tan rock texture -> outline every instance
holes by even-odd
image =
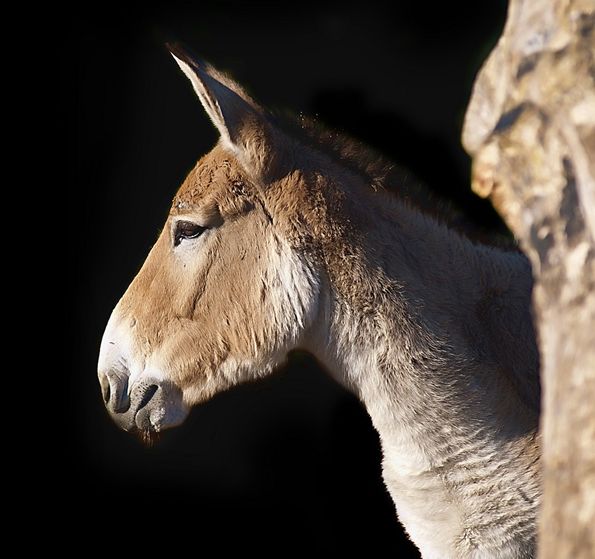
[[[479,195],[490,198],[531,260],[535,281],[533,304],[539,340],[544,391],[542,420],[544,489],[539,532],[539,558],[544,559],[595,559],[595,0],[511,0],[506,24],[502,37],[479,73],[465,119],[462,144],[473,157],[472,189]]]

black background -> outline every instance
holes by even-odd
[[[104,413],[95,371],[100,338],[111,311],[142,263],[164,221],[174,192],[197,159],[213,145],[217,136],[186,79],[163,47],[165,40],[178,39],[244,85],[262,104],[317,116],[323,122],[348,133],[409,168],[434,191],[452,201],[471,222],[489,231],[502,231],[502,225],[488,204],[472,196],[469,186],[469,160],[459,144],[460,131],[474,76],[498,37],[505,19],[505,1],[453,2],[402,2],[352,5],[234,5],[230,2],[146,8],[141,12],[120,6],[108,10],[85,6],[86,13],[69,16],[70,31],[61,51],[61,83],[67,106],[69,206],[85,233],[70,236],[74,304],[72,374],[68,387],[67,451],[61,469],[62,493],[73,497],[72,507],[97,543],[111,545],[112,533],[139,547],[188,543],[197,554],[259,553],[267,555],[347,553],[369,557],[418,557],[396,521],[393,505],[381,481],[379,441],[362,406],[302,356],[291,358],[289,366],[265,382],[237,388],[194,410],[185,425],[167,434],[151,449],[116,428]]]

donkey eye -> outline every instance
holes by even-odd
[[[178,221],[175,226],[174,237],[174,246],[178,246],[182,240],[187,239],[193,239],[198,237],[207,229],[195,223],[188,221]]]

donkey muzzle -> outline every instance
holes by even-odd
[[[104,403],[114,422],[121,428],[127,431],[156,432],[181,424],[188,414],[188,408],[183,404],[182,394],[176,385],[170,382],[147,378],[138,381],[129,389],[129,376],[121,371],[110,371],[106,373],[100,372],[99,377]]]

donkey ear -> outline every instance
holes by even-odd
[[[182,70],[190,80],[206,112],[218,130],[225,146],[232,151],[246,164],[264,164],[263,152],[267,151],[267,144],[273,131],[265,113],[242,89],[237,83],[219,72],[207,63],[191,55],[182,46],[168,44],[167,47]]]

